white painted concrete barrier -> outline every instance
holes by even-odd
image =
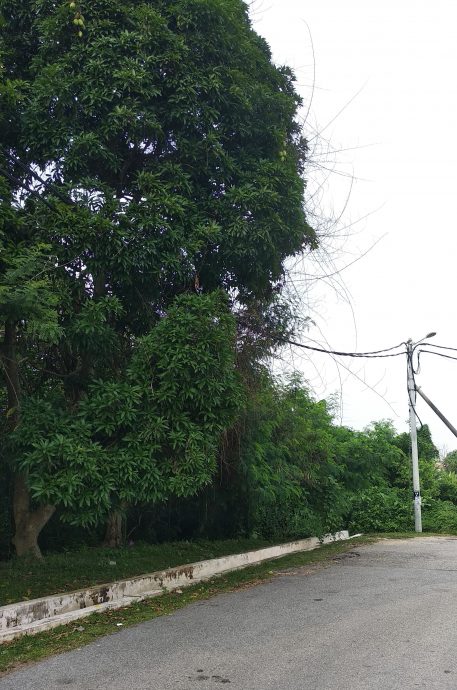
[[[165,592],[189,586],[222,574],[294,553],[316,549],[322,544],[349,539],[349,532],[343,531],[332,535],[328,535],[321,540],[317,538],[310,538],[239,554],[235,554],[185,565],[106,584],[98,585],[84,590],[59,594],[0,607],[0,643],[28,634],[33,634],[53,628],[99,611],[124,607],[136,601],[157,596]]]

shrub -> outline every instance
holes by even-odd
[[[439,480],[438,484],[439,488],[439,498],[444,501],[449,501],[452,503],[457,505],[457,476],[454,472],[450,472],[442,471],[439,476]]]
[[[450,501],[436,500],[430,503],[423,512],[423,530],[428,532],[457,533],[457,506]]]
[[[387,487],[383,488],[374,487],[357,494],[353,499],[348,521],[348,527],[351,531],[372,532],[398,532],[410,530],[413,523],[412,508],[405,492],[400,490]]]

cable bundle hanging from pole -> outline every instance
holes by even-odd
[[[395,346],[379,350],[368,352],[355,352],[339,351],[317,347],[315,346],[307,345],[288,339],[282,339],[283,343],[309,350],[338,356],[358,358],[373,358],[394,357],[399,356],[404,354],[404,350],[396,352],[391,351],[396,350],[406,344],[405,343],[401,343]]]

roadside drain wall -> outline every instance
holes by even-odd
[[[83,590],[59,594],[0,607],[0,643],[27,634],[34,634],[73,621],[97,611],[122,607],[139,600],[160,595],[164,592],[192,585],[218,575],[293,553],[316,549],[323,543],[350,539],[347,530],[332,535],[328,535],[322,540],[311,538],[238,554],[202,561],[115,582],[99,585]]]

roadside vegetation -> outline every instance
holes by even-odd
[[[287,291],[287,264],[292,260],[311,261],[322,240],[307,215],[306,181],[309,149],[300,118],[302,104],[291,69],[274,65],[268,45],[251,27],[247,4],[241,0],[186,0],[147,2],[111,0],[56,2],[49,0],[2,0],[0,154],[0,554],[3,601],[127,575],[209,555],[248,543],[255,546],[346,529],[363,532],[408,530],[412,524],[408,439],[385,420],[359,432],[337,425],[332,401],[316,400],[301,376],[274,377],[270,364],[291,338],[305,337],[309,320]],[[438,469],[436,451],[426,426],[419,431],[425,529],[457,531],[457,478],[454,465]],[[45,555],[45,565],[32,564]]]

